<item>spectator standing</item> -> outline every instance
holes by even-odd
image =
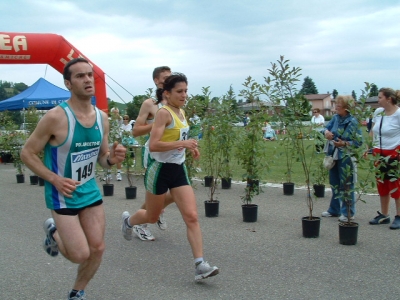
[[[378,103],[380,107],[374,113],[372,128],[370,135],[374,137],[373,155],[385,158],[385,160],[381,159],[377,162],[380,168],[381,173],[377,177],[377,186],[380,199],[381,210],[376,217],[369,222],[371,225],[386,224],[390,223],[389,211],[390,197],[395,198],[396,214],[392,223],[389,229],[400,229],[400,190],[399,167],[400,137],[400,110],[397,105],[400,100],[400,90],[394,90],[390,88],[380,88],[378,96]]]
[[[243,122],[244,126],[247,126],[250,121],[250,118],[248,113],[246,113],[243,119]]]
[[[136,141],[131,134],[132,130],[132,121],[130,121],[130,119],[128,115],[124,115],[122,118],[122,123],[120,126],[120,134],[123,141],[123,143],[125,138],[123,132],[129,132],[130,136],[127,140],[124,144],[128,146],[129,147],[136,145],[137,143]],[[122,163],[117,163],[117,175],[116,177],[117,181],[121,181],[122,179],[121,171],[122,167]],[[133,152],[130,153],[133,155]]]
[[[314,134],[314,138],[318,139],[317,140],[315,147],[317,153],[321,153],[321,152],[324,147],[324,140],[320,133],[324,128],[325,124],[325,120],[323,116],[320,113],[320,108],[316,108],[311,111],[313,111],[313,115],[311,119],[311,129],[313,130]]]
[[[336,101],[337,114],[333,116],[331,120],[323,130],[324,134],[328,141],[324,149],[325,153],[332,156],[336,162],[332,169],[329,172],[329,181],[332,191],[332,196],[328,210],[322,213],[322,217],[339,217],[338,221],[347,222],[349,217],[352,221],[356,212],[354,190],[354,181],[356,177],[356,166],[353,160],[346,152],[347,146],[361,147],[360,139],[362,135],[358,120],[350,114],[350,108],[354,106],[354,101],[351,96],[337,96]],[[342,198],[346,188],[350,188],[350,195],[352,203],[351,208],[351,216],[347,216],[347,208]],[[348,179],[345,171],[348,166],[351,171],[351,175]],[[350,182],[350,186],[346,186],[346,182]],[[355,135],[360,138],[354,139]]]

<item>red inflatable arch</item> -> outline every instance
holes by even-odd
[[[91,64],[94,70],[96,105],[98,108],[106,112],[108,111],[108,105],[106,95],[105,79],[104,72],[61,36],[53,34],[20,33],[0,32],[0,64],[48,64],[61,73],[63,72],[64,65],[73,58],[82,57],[86,58]]]

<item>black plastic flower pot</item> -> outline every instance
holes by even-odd
[[[283,194],[286,195],[293,195],[294,193],[294,183],[288,182],[284,183],[283,184]]]
[[[7,163],[11,163],[13,162],[12,155],[9,153],[2,152],[1,155],[1,159],[2,163],[6,164]]]
[[[243,204],[242,207],[243,222],[255,222],[257,221],[258,211],[258,205],[254,204]]]
[[[349,224],[347,223],[341,223],[343,222],[339,223],[339,243],[343,245],[355,245],[357,244],[358,232],[358,227],[359,227],[358,223],[353,222]]]
[[[314,195],[319,198],[321,198],[325,197],[325,185],[318,185],[314,184],[313,187],[314,191]]]
[[[30,178],[30,184],[33,185],[38,185],[38,176],[36,175],[31,175]]]
[[[219,215],[219,201],[217,200],[212,201],[206,200],[205,202],[204,200],[205,210],[205,216],[208,217],[218,217]]]
[[[320,223],[321,219],[318,217],[312,217],[311,219],[308,217],[303,217],[302,220],[302,227],[303,237],[308,238],[317,238],[319,237],[320,227]]]
[[[231,187],[231,178],[222,178],[221,181],[221,188],[224,189],[230,189]]]
[[[205,176],[204,179],[204,186],[207,187],[211,187],[212,183],[212,182],[214,178],[213,176]]]
[[[125,191],[126,199],[136,199],[137,189],[137,187],[136,186],[133,186],[129,187],[125,187]]]
[[[38,178],[38,182],[39,186],[44,186],[45,184],[45,180],[43,178],[39,177]]]
[[[103,184],[103,195],[106,196],[113,196],[114,188],[114,184]]]
[[[16,177],[17,183],[24,183],[25,181],[25,179],[24,174],[17,174]]]

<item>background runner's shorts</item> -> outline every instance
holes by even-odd
[[[145,184],[146,190],[155,195],[160,195],[166,193],[170,189],[186,185],[190,185],[190,181],[188,177],[187,170],[185,164],[163,163],[154,160],[149,163],[145,176]]]
[[[145,169],[147,169],[148,166],[152,160],[153,160],[147,147],[143,146],[145,147],[142,147],[142,152],[141,150],[142,158],[141,156],[142,163],[142,167]]]

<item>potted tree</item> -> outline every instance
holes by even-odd
[[[0,154],[1,156],[0,158],[2,163],[6,164],[7,163],[11,163],[12,161],[11,149],[9,141],[10,139],[9,135],[15,128],[16,130],[16,126],[11,117],[7,111],[3,112],[0,112],[0,144],[1,150],[2,150]]]
[[[137,191],[137,187],[133,185],[133,179],[134,175],[133,173],[133,169],[135,165],[134,156],[132,156],[133,152],[127,150],[125,162],[126,168],[126,173],[128,181],[129,186],[125,187],[125,191],[126,199],[135,199],[136,197]]]
[[[117,141],[118,143],[122,143],[121,128],[120,128],[122,120],[121,119],[118,108],[114,107],[110,110],[111,112],[109,118],[109,133],[108,140],[110,145]],[[104,170],[104,176],[103,180],[106,182],[103,185],[103,192],[104,196],[112,196],[114,191],[114,184],[111,183],[111,177],[112,179],[111,173],[112,173],[110,168],[108,168]]]
[[[285,135],[281,142],[282,142],[283,147],[284,151],[283,154],[285,158],[286,167],[285,176],[286,180],[283,184],[283,194],[285,195],[289,195],[289,196],[294,194],[294,184],[292,181],[292,174],[294,158],[294,149],[293,144],[289,136]],[[287,127],[286,125],[285,128]]]
[[[217,137],[215,129],[215,125],[216,119],[214,110],[209,100],[211,92],[209,91],[209,87],[202,87],[202,90],[205,101],[204,104],[206,107],[206,111],[202,122],[203,134],[201,147],[202,159],[205,174],[207,175],[204,178],[204,187],[210,187],[213,181],[217,178],[217,174],[214,162],[214,158],[215,154],[218,150]]]
[[[209,199],[204,201],[205,207],[205,213],[207,217],[217,217],[219,214],[219,201],[215,198],[215,194],[218,184],[222,162],[221,151],[219,151],[219,138],[218,136],[219,122],[218,118],[219,102],[212,103],[210,100],[210,94],[209,87],[203,87],[202,89],[205,100],[204,104],[207,108],[202,122],[203,136],[201,146],[201,153],[204,170],[207,176],[203,177],[205,181],[204,186],[209,188]]]
[[[243,204],[242,206],[243,222],[256,222],[258,213],[258,205],[252,203],[254,196],[260,192],[259,180],[264,173],[268,170],[267,156],[265,144],[262,137],[262,132],[263,120],[265,120],[265,113],[254,101],[258,95],[258,84],[249,76],[245,81],[243,85],[246,88],[241,91],[239,95],[244,97],[248,101],[253,101],[250,122],[242,130],[238,138],[235,155],[237,158],[245,173],[242,176],[242,180],[246,182],[245,193],[242,197]]]
[[[287,105],[288,103],[284,100],[286,96],[285,92],[279,89],[274,90],[274,94],[268,94],[270,91],[270,87],[260,85],[260,89],[261,93],[266,94],[272,99],[274,99],[272,107],[274,111],[273,119],[280,125],[280,130],[283,134],[283,138],[279,141],[283,147],[284,151],[277,154],[279,159],[283,154],[285,163],[285,182],[283,182],[283,194],[289,196],[294,195],[294,189],[295,185],[292,181],[293,169],[293,164],[295,160],[295,150],[293,141],[290,135],[286,133],[291,133],[290,129],[292,120],[290,111],[287,110]]]
[[[25,111],[24,112],[24,128],[20,128],[26,131],[26,135],[29,136],[35,129],[40,119],[40,115],[38,111],[35,106],[31,106]],[[38,185],[39,181],[39,177],[35,174],[33,172],[30,176],[30,181],[31,185]],[[43,150],[39,155],[40,159],[43,159]]]
[[[324,167],[323,162],[323,158],[324,157],[320,156],[316,158],[313,168],[312,172],[312,176],[314,195],[318,198],[323,198],[325,195],[325,185],[328,175],[328,170]]]
[[[365,140],[360,133],[355,133],[352,137],[353,143],[345,149],[345,156],[352,160],[357,165],[357,169],[365,171],[357,174],[357,181],[353,184],[353,179],[355,168],[351,168],[348,164],[343,171],[345,179],[344,190],[340,193],[347,210],[347,216],[352,216],[351,215],[352,199],[351,195],[353,191],[357,196],[354,201],[356,203],[359,201],[364,202],[366,201],[362,198],[370,188],[375,189],[375,176],[380,176],[380,172],[377,163],[381,158],[377,156],[368,155],[364,147],[356,146],[365,143],[368,149],[372,149],[372,139],[369,135]],[[339,243],[343,245],[356,245],[358,238],[358,232],[359,224],[350,218],[348,217],[346,222],[339,222]],[[352,115],[357,117],[359,126],[363,120],[364,120],[372,114],[371,107],[366,104],[366,100],[370,95],[371,84],[365,83],[366,84],[358,103],[351,110]]]
[[[3,150],[11,156],[11,160],[13,164],[16,169],[16,175],[17,183],[25,183],[24,169],[24,165],[20,157],[20,152],[21,148],[25,142],[26,138],[25,131],[17,130],[18,126],[12,120],[9,115],[5,114],[2,121],[2,125],[5,130],[4,130],[1,138],[2,142]]]
[[[201,118],[197,113],[202,111],[202,103],[198,100],[196,96],[191,95],[187,100],[187,104],[185,108],[186,119],[188,120],[189,128],[189,139],[195,139],[199,140],[201,136]],[[186,151],[186,158],[185,163],[187,170],[188,176],[191,180],[191,184],[194,188],[195,186],[193,179],[196,175],[201,170],[199,166],[199,160],[195,160],[192,155],[191,151]]]
[[[219,169],[217,173],[219,178],[221,179],[221,185],[222,189],[227,189],[231,188],[232,170],[232,151],[234,144],[236,134],[232,127],[232,123],[236,117],[234,109],[229,101],[222,101],[222,103],[217,105],[215,109],[216,113],[215,124],[216,122],[215,132],[216,130],[217,148],[217,154],[219,161]]]
[[[219,215],[219,202],[220,201],[215,198],[215,193],[217,188],[218,182],[218,177],[214,177],[209,187],[209,199],[204,201],[205,209],[205,216],[208,217],[218,217]]]
[[[320,222],[320,218],[313,216],[313,200],[311,192],[311,185],[310,176],[312,163],[315,155],[313,150],[311,157],[306,153],[306,148],[314,145],[308,145],[303,137],[307,136],[308,128],[303,126],[301,118],[308,117],[311,109],[311,104],[305,97],[297,92],[296,86],[300,76],[301,69],[297,67],[290,68],[289,64],[289,60],[285,60],[284,56],[280,56],[280,59],[275,63],[271,63],[271,67],[269,70],[269,76],[265,78],[265,83],[260,86],[260,93],[266,95],[273,104],[280,109],[276,112],[283,124],[287,124],[286,132],[289,139],[293,145],[295,156],[295,160],[300,162],[304,173],[304,177],[307,190],[306,195],[306,201],[308,209],[308,216],[302,218],[303,237],[314,238],[319,236]]]
[[[17,174],[16,175],[17,183],[24,183],[25,181],[24,171],[25,171],[23,162],[22,161],[20,157],[20,153],[22,146],[24,143],[26,139],[26,137],[25,133],[20,131],[14,130],[9,135],[9,140],[8,140],[11,152],[12,158],[13,156],[13,164],[16,169]]]
[[[133,185],[134,172],[133,172],[136,164],[134,150],[133,152],[134,147],[138,147],[139,143],[135,140],[131,133],[132,132],[124,131],[122,133],[122,143],[127,149],[127,150],[124,162],[127,177],[129,186],[125,187],[125,191],[126,199],[135,199],[136,197],[137,191],[137,187]]]

